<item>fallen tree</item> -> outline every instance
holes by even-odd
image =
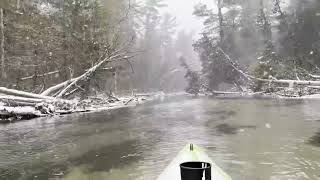
[[[0,96],[0,100],[1,99],[3,103],[13,106],[18,105],[22,106],[24,105],[28,106],[29,105],[36,105],[38,103],[44,102],[47,100],[42,99],[28,98],[16,96],[6,95],[2,95],[4,96]],[[51,99],[50,101],[52,101]]]
[[[86,72],[80,76],[76,78],[72,79],[74,80],[72,81],[58,93],[56,97],[58,97],[60,98],[65,96],[68,91],[72,90],[73,87],[78,88],[77,85],[78,82],[82,81],[86,81],[91,78],[91,77],[100,67],[106,63],[108,63],[115,60],[126,59],[129,57],[124,55],[126,54],[118,54],[104,59],[91,68]]]
[[[4,87],[0,87],[0,94],[10,95],[14,96],[30,98],[39,99],[52,100],[56,99],[53,97],[47,96],[39,94],[31,93],[23,91],[16,90],[12,89],[9,89]]]
[[[68,80],[64,82],[60,83],[49,88],[42,92],[41,95],[45,96],[49,96],[55,93],[59,90],[65,87],[69,84],[73,82],[75,80],[74,78],[69,80]]]
[[[0,107],[0,122],[2,121],[1,119],[5,119],[11,121],[14,119],[9,119],[13,117],[17,119],[30,118],[45,116],[46,116],[46,114],[42,114],[41,111],[37,110],[32,106],[15,107],[1,106]]]
[[[295,85],[313,86],[320,86],[320,81],[313,81],[295,80],[291,80],[279,79],[281,80],[275,79],[264,79],[255,77],[246,73],[239,68],[234,65],[235,64],[229,56],[220,48],[219,47],[219,51],[224,54],[225,57],[229,64],[231,64],[234,69],[235,70],[240,73],[244,77],[250,81],[254,80],[269,83],[273,83],[286,84],[290,87],[292,87]]]
[[[256,77],[241,69],[238,63],[232,60],[229,55],[225,53],[222,49],[218,47],[217,49],[217,53],[220,53],[222,62],[223,60],[227,66],[231,67],[231,71],[237,72],[236,76],[238,77],[233,80],[233,84],[240,92],[234,91],[218,91],[209,87],[210,79],[207,78],[206,75],[200,75],[199,73],[199,78],[192,81],[192,83],[189,82],[190,89],[197,89],[205,94],[210,94],[215,96],[220,95],[237,95],[241,96],[246,95],[256,94],[248,88],[243,88],[240,84],[247,85],[252,85],[258,82],[266,84],[266,90],[259,90],[261,95],[261,91],[265,93],[273,93],[277,95],[292,97],[299,97],[304,95],[308,95],[312,94],[319,93],[320,87],[320,80],[312,80],[317,78],[317,75],[306,74],[313,79],[307,80],[302,80],[296,75],[296,80],[290,79],[277,79],[271,76],[267,79]],[[195,95],[197,95],[197,93],[188,92]],[[184,64],[187,68],[188,71],[188,66]]]
[[[122,52],[123,49],[110,54],[107,49],[103,54],[97,61],[98,62],[79,76],[50,87],[41,93],[37,94],[13,89],[9,89],[5,87],[0,87],[0,118],[16,116],[28,116],[37,117],[50,114],[59,113],[71,112],[75,111],[76,102],[67,100],[66,98],[83,88],[80,86],[85,86],[88,81],[93,77],[96,72],[100,69],[106,68],[105,65],[111,62],[121,60],[127,60],[133,56],[128,57],[126,52]],[[113,98],[117,101],[119,99]],[[28,79],[29,77],[24,78]],[[52,72],[51,74],[56,72]]]
[[[133,56],[126,56],[126,53],[120,53],[119,51],[115,51],[119,53],[106,57],[104,56],[108,55],[106,53],[101,56],[98,61],[98,63],[89,69],[83,74],[75,78],[66,81],[51,87],[41,93],[41,95],[46,96],[51,96],[61,98],[63,98],[68,95],[68,96],[74,92],[78,92],[76,90],[80,88],[79,84],[81,81],[85,82],[89,80],[94,74],[97,70],[102,69],[104,65],[114,61],[121,60],[127,60]]]

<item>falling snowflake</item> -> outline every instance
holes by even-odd
[[[261,56],[256,59],[260,60],[265,57],[263,56]]]

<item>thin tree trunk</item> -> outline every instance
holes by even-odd
[[[0,47],[1,59],[1,78],[5,78],[6,77],[5,70],[5,61],[4,57],[5,59],[4,52],[5,54],[4,49],[4,17],[3,8],[0,8],[0,27],[1,31],[0,33],[1,39]]]
[[[52,75],[60,73],[60,71],[58,70],[56,71],[54,71],[42,74],[38,75],[34,74],[35,75],[24,77],[18,79],[22,80],[26,80],[33,79],[35,76],[40,77],[44,77],[50,75]]]
[[[114,75],[114,94],[116,95],[118,90],[117,89],[117,70],[115,70]]]
[[[17,0],[16,3],[16,7],[18,11],[20,8],[20,0]]]
[[[223,43],[224,39],[223,25],[223,21],[222,8],[222,0],[218,0],[218,11],[219,25],[220,33],[219,31],[220,35],[220,43]]]

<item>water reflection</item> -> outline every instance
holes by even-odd
[[[251,125],[232,125],[224,123],[222,124],[220,124],[215,127],[219,133],[224,134],[236,134],[244,131],[248,129],[255,129],[258,127]]]
[[[315,135],[314,135],[310,138],[308,142],[312,145],[315,146],[320,147],[320,129],[319,132],[316,132]]]
[[[120,170],[125,168],[126,166],[133,167],[131,164],[137,162],[142,158],[137,149],[136,150],[137,141],[126,141],[119,144],[115,144],[111,146],[108,146],[88,152],[80,157],[73,159],[69,160],[70,164],[69,167],[73,167],[65,178],[66,180],[89,179],[95,180],[104,179],[108,179],[112,177],[116,177],[117,176],[122,179],[130,179],[129,174],[124,174],[122,171],[122,175],[119,174]]]

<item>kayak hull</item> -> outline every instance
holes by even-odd
[[[211,164],[211,176],[213,180],[232,180],[232,178],[228,175],[212,161],[212,159],[207,155],[203,149],[198,146],[189,144],[188,145],[184,147],[172,161],[160,175],[157,180],[181,180],[180,173],[180,164],[186,162],[196,162],[198,161],[203,162],[207,162]]]

